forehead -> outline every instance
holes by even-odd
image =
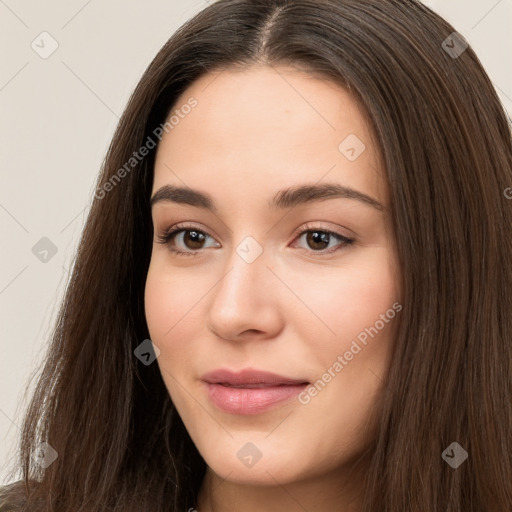
[[[155,166],[154,190],[168,183],[202,189],[220,197],[235,189],[241,201],[251,199],[256,193],[269,197],[273,190],[304,183],[335,182],[358,189],[386,204],[386,187],[381,161],[373,140],[370,126],[362,110],[345,88],[329,80],[315,77],[293,68],[258,66],[242,69],[228,69],[205,74],[181,94],[173,108],[174,122],[159,144]],[[197,104],[193,109],[183,108],[192,98]]]

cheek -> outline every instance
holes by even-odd
[[[201,352],[201,341],[205,337],[200,335],[205,316],[202,301],[213,284],[204,276],[191,276],[190,271],[180,273],[178,270],[161,265],[158,261],[150,267],[146,281],[145,294],[145,312],[150,338],[160,351],[157,361],[168,390],[176,404],[181,403],[181,389],[178,383],[191,378],[190,370],[196,368],[198,356]]]
[[[389,257],[389,253],[384,247],[380,250],[373,249],[357,255],[357,264],[328,269],[328,272],[319,273],[304,279],[296,279],[296,294],[309,309],[303,316],[304,327],[311,340],[323,340],[334,349],[342,349],[344,344],[366,329],[371,327],[391,308],[393,303],[399,299],[395,276],[395,267]]]
[[[301,398],[303,404],[319,414],[328,408],[332,424],[330,434],[334,440],[339,429],[352,433],[355,440],[359,428],[364,424],[373,407],[381,387],[384,374],[390,362],[391,347],[394,337],[401,308],[394,266],[386,251],[374,250],[358,260],[358,265],[348,269],[337,269],[334,280],[325,279],[322,283],[325,292],[320,294],[322,286],[316,288],[308,297],[318,315],[332,332],[315,320],[316,337],[311,326],[308,331],[308,339],[315,340],[307,359],[315,362],[315,367],[319,369],[312,387]],[[324,334],[319,336],[320,328]],[[345,445],[338,443],[338,448]]]
[[[165,281],[157,276],[156,272],[152,272],[150,268],[146,282],[144,303],[146,319],[151,338],[157,344],[163,337],[166,332],[172,325],[169,316],[169,300],[172,296]]]
[[[159,349],[160,353],[156,361],[167,389],[175,405],[181,410],[187,403],[183,399],[178,382],[183,381],[183,369],[192,367],[194,350],[191,343],[183,343],[183,329],[191,328],[189,323],[193,314],[191,307],[193,297],[185,298],[189,288],[185,287],[183,293],[179,284],[166,273],[152,266],[148,273],[145,290],[145,312],[150,338]]]
[[[156,264],[150,267],[146,281],[144,302],[146,319],[152,340],[158,344],[167,345],[184,324],[193,319],[198,309],[198,303],[207,290],[206,282],[203,287],[200,280],[191,278],[190,275],[180,274],[175,270],[168,270]]]

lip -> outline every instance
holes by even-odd
[[[207,373],[200,378],[204,381],[213,384],[227,384],[233,386],[245,386],[263,384],[268,386],[287,385],[292,385],[308,383],[307,379],[293,379],[273,373],[250,368],[246,368],[236,372],[226,369],[218,369],[211,372]]]
[[[295,379],[264,371],[247,368],[237,372],[225,369],[219,369],[203,375],[201,379],[205,383],[210,400],[219,408],[226,412],[245,415],[259,414],[277,405],[293,398],[310,384],[304,379]]]

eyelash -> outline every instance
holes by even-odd
[[[179,256],[194,256],[202,250],[192,251],[183,251],[173,248],[170,242],[172,241],[177,234],[183,231],[194,231],[208,237],[211,236],[204,231],[198,229],[192,225],[178,224],[166,230],[158,236],[158,243],[168,245],[172,252]],[[336,252],[352,245],[355,241],[338,233],[320,228],[307,225],[307,226],[296,231],[294,234],[296,238],[300,238],[304,233],[313,232],[325,233],[333,236],[341,242],[342,242],[341,249],[340,247],[328,250],[317,251],[309,250],[314,254],[321,255],[330,254]]]

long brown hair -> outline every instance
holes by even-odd
[[[165,121],[180,94],[205,72],[237,66],[291,64],[343,85],[360,101],[372,124],[385,163],[400,267],[403,310],[379,410],[379,427],[365,479],[364,512],[512,511],[512,200],[512,147],[509,121],[491,83],[471,47],[466,47],[451,25],[416,0],[218,0],[176,31],[151,63],[131,97],[114,136],[98,180],[99,193],[93,201],[38,384],[23,423],[19,464],[23,479],[3,491],[5,509],[58,511],[141,510],[182,512],[193,506],[206,468],[172,403],[156,364],[145,366],[134,355],[135,348],[149,336],[144,313],[144,287],[151,254],[153,231],[149,203],[153,177],[154,149],[116,182],[112,179]],[[41,442],[47,442],[59,455],[46,469],[32,459]],[[454,469],[442,455],[455,442],[468,453],[468,459]]]

